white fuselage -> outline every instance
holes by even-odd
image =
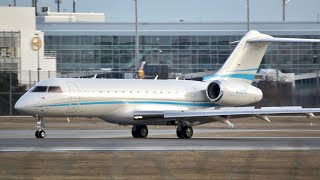
[[[220,105],[210,102],[206,95],[206,88],[209,83],[195,81],[173,80],[126,80],[104,79],[70,79],[50,79],[39,82],[36,86],[57,86],[61,87],[62,93],[39,92],[32,92],[33,88],[29,91],[16,103],[15,108],[26,112],[32,115],[63,117],[61,116],[80,117],[98,117],[110,122],[121,124],[131,124],[134,122],[133,117],[133,110],[152,110],[156,111],[163,110],[184,110],[204,108],[214,107]]]

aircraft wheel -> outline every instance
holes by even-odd
[[[148,130],[147,126],[143,125],[134,125],[132,128],[132,136],[135,138],[146,138],[148,134]]]
[[[147,126],[141,126],[140,129],[139,133],[142,138],[146,138],[148,135],[148,130]]]
[[[36,138],[40,138],[39,135],[39,131],[37,131],[39,130],[35,131],[35,136]]]
[[[132,135],[134,138],[138,138],[139,137],[137,131],[137,126],[133,126],[132,129]]]
[[[193,135],[193,128],[190,126],[185,126],[183,127],[182,128],[182,133],[184,138],[188,139],[192,137]]]
[[[43,138],[47,135],[46,134],[44,130],[40,130],[38,134],[39,138]]]
[[[179,130],[179,127],[177,127],[176,133],[178,137],[178,138],[183,139],[184,139],[184,138],[181,128]]]

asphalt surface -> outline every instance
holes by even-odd
[[[236,128],[232,129],[226,128],[225,124],[219,123],[212,123],[194,127],[194,135],[192,139],[180,139],[176,137],[175,127],[162,126],[158,127],[149,126],[149,134],[147,139],[134,139],[131,135],[131,126],[118,126],[106,123],[98,119],[73,119],[70,123],[66,123],[65,119],[47,119],[46,130],[47,136],[43,139],[35,139],[34,134],[34,128],[35,122],[33,118],[7,117],[9,118],[0,118],[0,179],[247,179],[320,179],[320,123],[319,119],[308,119],[300,117],[272,117],[272,124],[251,118],[234,121]]]
[[[59,151],[202,151],[225,150],[320,150],[320,137],[306,136],[303,137],[299,136],[275,136],[271,137],[263,136],[258,137],[244,136],[229,137],[227,136],[214,137],[204,136],[203,135],[223,133],[247,133],[247,134],[259,132],[272,134],[282,132],[292,133],[305,132],[320,133],[319,129],[282,129],[272,130],[250,129],[227,129],[221,130],[199,129],[196,136],[191,139],[180,139],[176,138],[174,130],[152,130],[147,139],[135,139],[131,137],[130,131],[126,130],[46,130],[47,137],[43,139],[35,139],[33,130],[0,130],[0,152],[37,151],[46,151],[50,152]]]

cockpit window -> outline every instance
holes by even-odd
[[[58,86],[50,86],[48,90],[48,92],[58,93],[62,93],[62,91],[60,87]]]
[[[34,92],[46,92],[48,87],[46,86],[37,86],[31,91]]]

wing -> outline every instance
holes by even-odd
[[[238,117],[249,117],[253,116],[269,122],[271,122],[266,115],[294,114],[305,114],[307,117],[314,116],[313,113],[320,112],[320,108],[303,108],[299,106],[290,106],[286,107],[263,107],[258,109],[253,107],[232,107],[216,109],[187,110],[177,110],[155,111],[146,111],[136,110],[134,113],[134,118],[136,121],[143,120],[156,120],[154,119],[166,121],[174,119],[183,119],[198,118],[197,121],[201,121],[201,117],[227,117],[223,122],[227,124],[233,126],[228,120],[228,118],[233,116]],[[218,118],[217,118],[217,121],[222,121]]]

